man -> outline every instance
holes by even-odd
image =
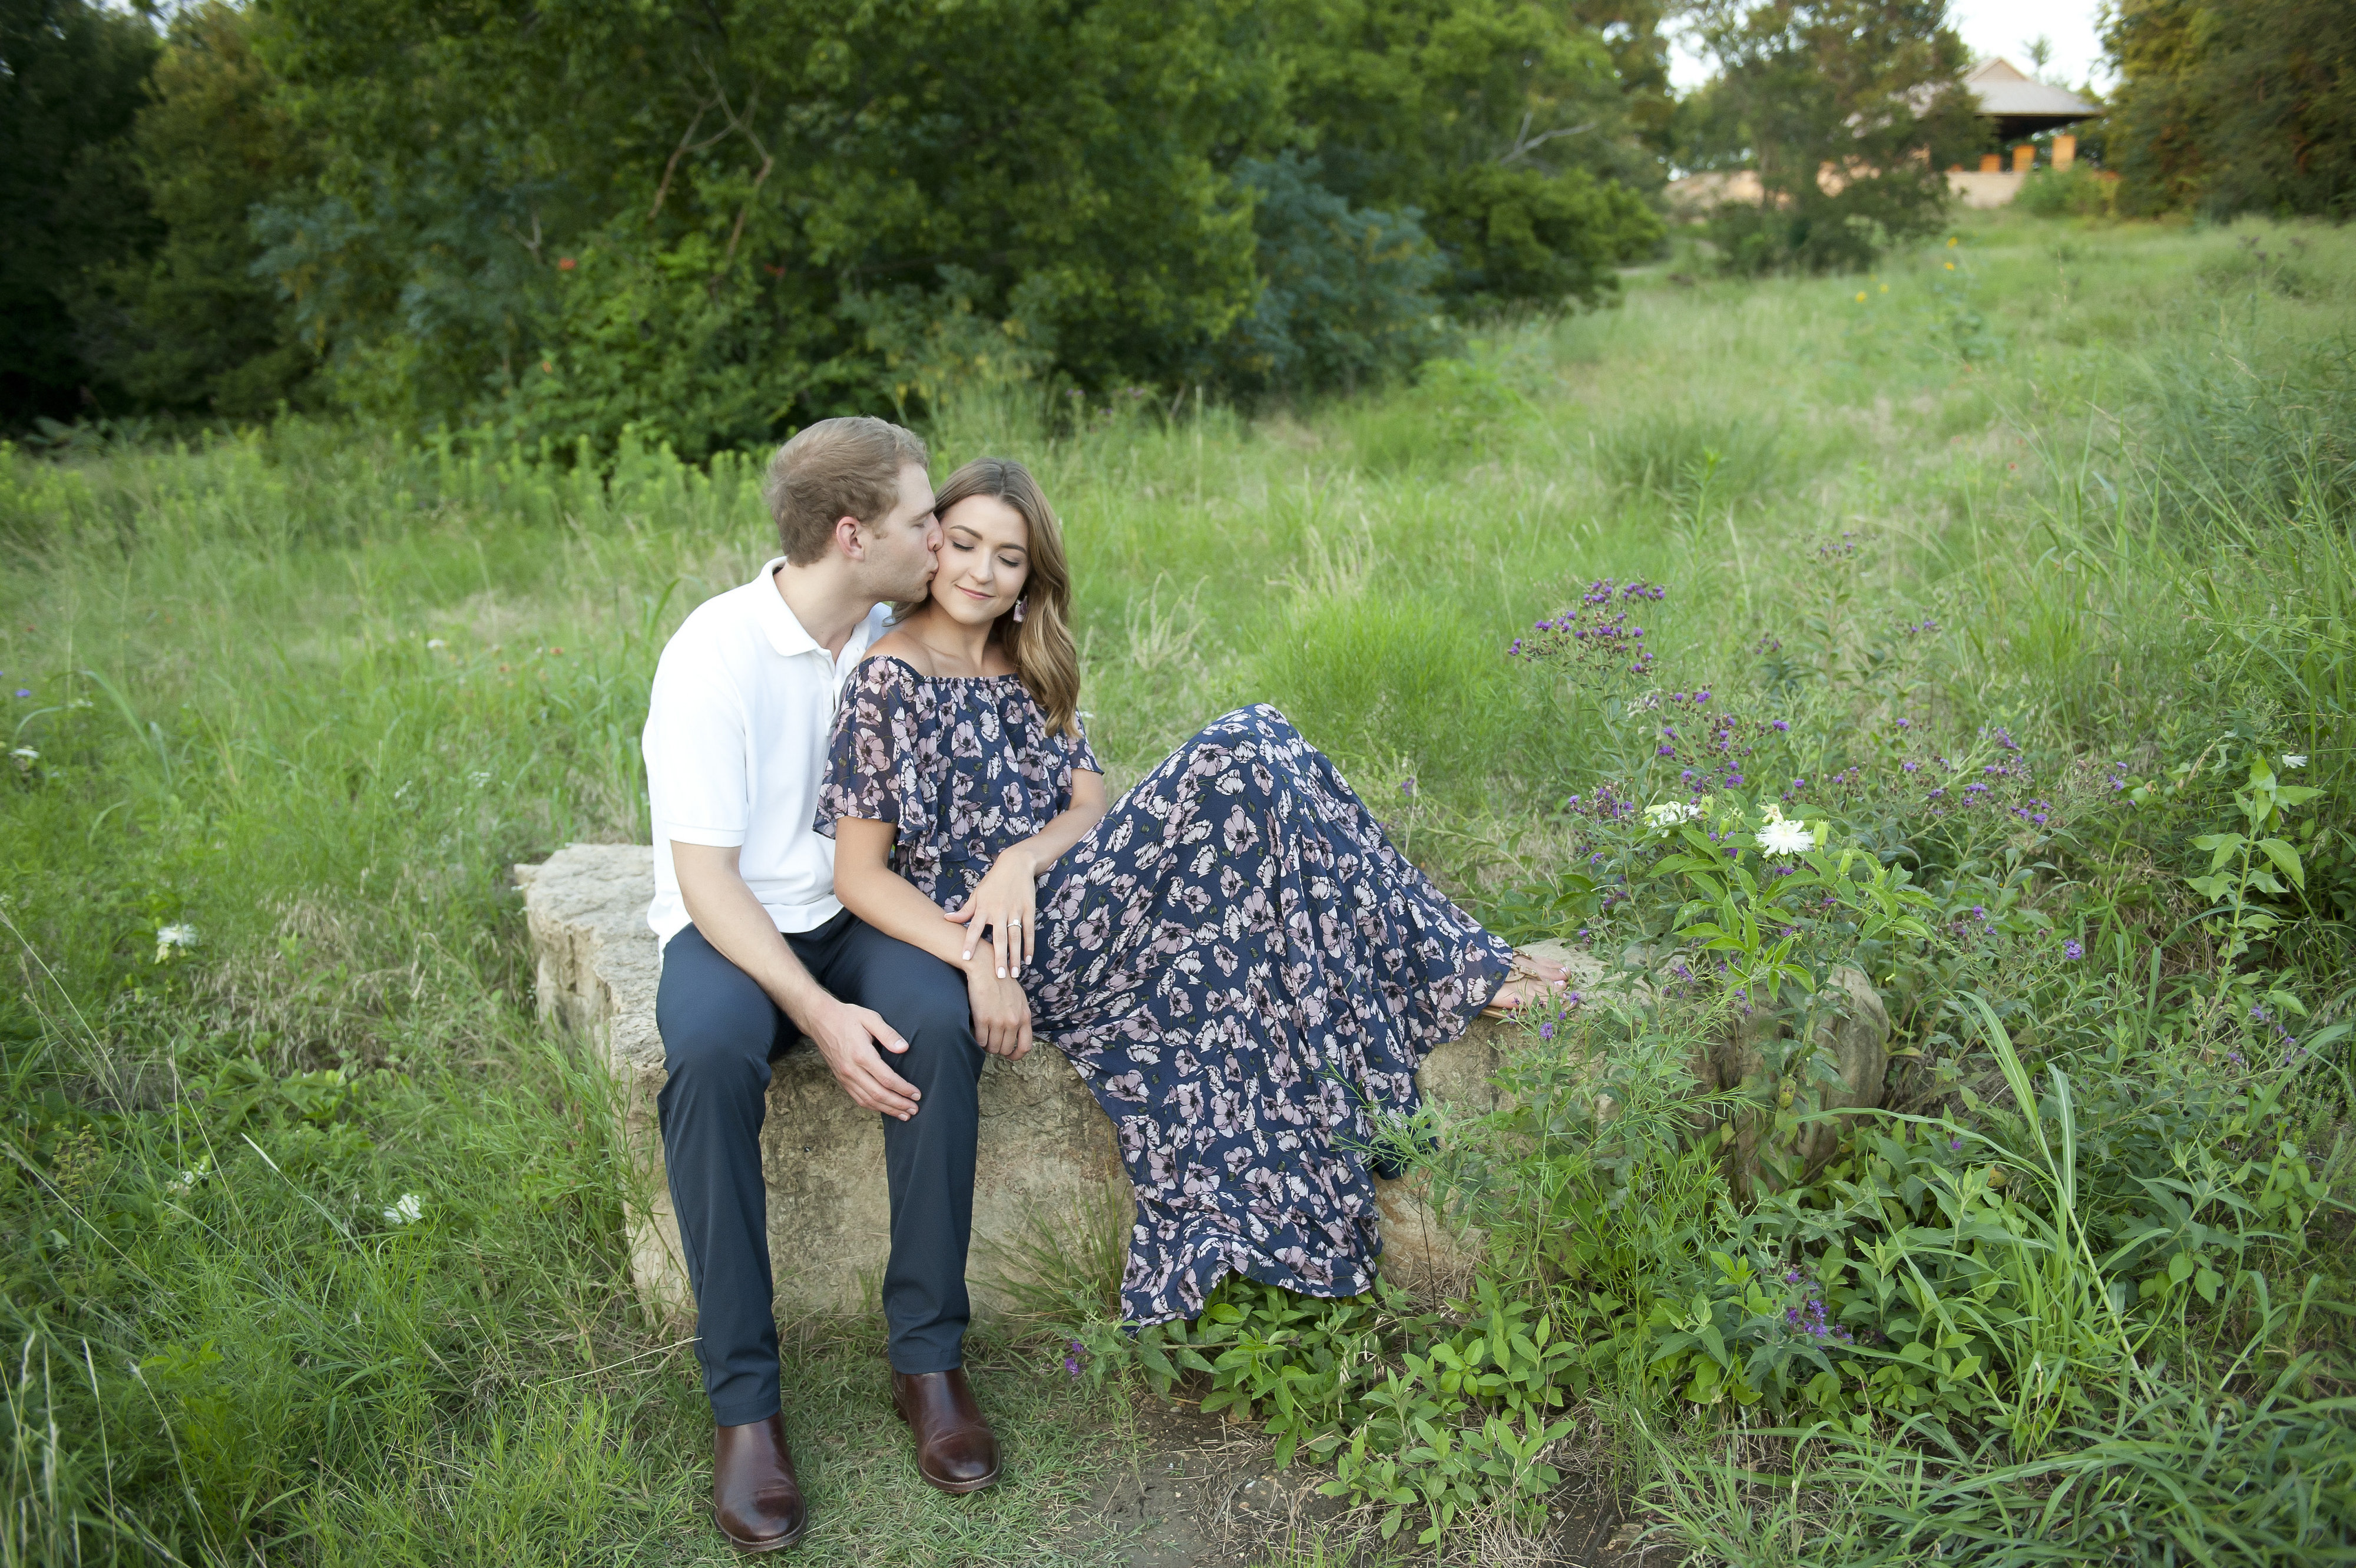
[[[833,897],[833,843],[812,828],[835,705],[844,682],[884,628],[883,602],[922,598],[941,542],[922,441],[884,420],[825,420],[795,435],[772,458],[765,491],[783,552],[751,582],[699,606],[665,648],[654,680],[644,741],[656,850],[656,894],[648,918],[664,948],[657,1011],[669,1079],[658,1101],[669,1181],[699,1313],[697,1351],[715,1423],[713,1509],[722,1532],[748,1553],[781,1550],[802,1536],[808,1517],[785,1437],[759,1142],[772,1058],[799,1033],[810,1037],[851,1100],[884,1115],[892,1246],[883,1285],[895,1405],[913,1429],[923,1478],[948,1492],[977,1491],[998,1478],[998,1452],[960,1370],[980,1066],[964,980],[951,965],[859,923]]]

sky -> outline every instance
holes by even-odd
[[[2075,87],[2090,79],[2098,89],[2110,84],[2097,29],[2098,0],[1957,0],[1951,7],[1951,21],[1976,59],[2002,54],[2025,71],[2034,72],[2025,45],[2041,35],[2051,41],[2053,52],[2046,73]],[[1672,82],[1680,91],[1697,85],[1710,75],[1708,64],[1680,43],[1672,50]]]

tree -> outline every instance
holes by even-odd
[[[1242,0],[1093,0],[942,6],[901,0],[851,10],[787,0],[513,8],[487,0],[389,0],[369,6],[284,0],[277,53],[299,124],[326,153],[316,195],[266,212],[270,266],[290,283],[307,327],[329,342],[336,387],[353,404],[417,425],[441,419],[608,441],[627,422],[696,453],[904,393],[893,364],[915,320],[965,312],[1089,383],[1173,378],[1250,308],[1257,293],[1250,215],[1220,165],[1269,137],[1281,83]]]
[[[1476,312],[1515,304],[1591,303],[1614,285],[1612,268],[1652,249],[1664,231],[1632,184],[1656,177],[1657,163],[1639,151],[1630,102],[1601,29],[1580,14],[1622,8],[1531,4],[1524,0],[1307,0],[1280,12],[1282,45],[1293,76],[1290,113],[1319,156],[1327,185],[1351,204],[1392,210],[1417,209],[1450,266],[1439,292],[1458,309]],[[1622,45],[1639,61],[1657,50],[1657,11],[1638,10],[1649,44],[1624,20]]]
[[[51,381],[69,388],[95,363],[148,405],[241,419],[304,398],[396,424],[611,448],[626,426],[690,456],[763,440],[823,414],[889,405],[916,416],[959,384],[1052,373],[1093,389],[1226,378],[1236,390],[1309,390],[1394,372],[1447,338],[1432,302],[1460,313],[1600,300],[1662,231],[1647,202],[1667,104],[1659,0],[884,0],[849,8],[804,0],[199,0],[178,10],[144,110],[133,70],[91,167],[112,169],[134,227],[22,269],[80,322]],[[154,38],[121,16],[41,1],[91,38]]]
[[[1682,144],[1694,167],[1754,167],[1765,197],[1759,205],[1728,204],[1713,215],[1711,231],[1725,265],[1745,272],[1792,264],[1813,270],[1863,267],[1891,244],[1933,231],[1944,220],[1947,192],[1943,168],[1950,155],[1980,140],[1975,103],[1959,81],[1968,59],[1959,38],[1944,24],[1945,0],[1711,0],[1699,13],[1702,37],[1720,65],[1720,76],[1687,102]]]
[[[2190,204],[2219,219],[2244,210],[2348,218],[2356,209],[2356,11],[2334,0],[2239,0],[2228,5],[2202,0],[2124,0],[2113,13],[2105,41],[2121,80],[2109,114],[2108,163],[2122,175],[2121,202],[2129,210],[2152,211]]]
[[[70,305],[86,268],[140,251],[155,235],[126,141],[157,46],[153,31],[139,17],[76,0],[0,0],[0,226],[8,236],[0,252],[0,421],[17,424],[38,414],[67,419],[101,405],[106,381],[82,353]]]
[[[1245,391],[1355,391],[1362,381],[1379,381],[1410,370],[1445,345],[1433,285],[1446,271],[1413,209],[1401,213],[1355,208],[1321,184],[1319,163],[1288,149],[1272,161],[1243,160],[1235,172],[1253,197],[1262,292],[1254,310],[1238,323],[1223,348],[1226,380]]]
[[[257,15],[218,0],[208,0],[177,15],[152,79],[152,101],[138,113],[132,134],[132,156],[164,237],[152,256],[109,263],[98,269],[76,306],[91,352],[127,390],[150,405],[254,417],[301,392],[314,358],[294,332],[290,310],[276,282],[254,272],[261,251],[248,222],[254,208],[306,188],[317,171],[273,94],[276,85],[252,48]]]

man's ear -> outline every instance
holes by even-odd
[[[838,519],[834,526],[834,541],[845,556],[854,561],[863,560],[864,554],[863,525],[855,518],[845,514]]]

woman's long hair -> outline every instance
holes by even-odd
[[[1029,571],[1022,597],[1023,619],[1002,614],[991,633],[1015,666],[1021,681],[1045,714],[1052,731],[1077,736],[1076,716],[1081,681],[1076,646],[1070,628],[1070,576],[1058,519],[1030,471],[1021,462],[983,456],[968,463],[953,473],[934,497],[936,515],[944,518],[957,502],[978,495],[1000,499],[1023,517],[1027,526]]]

